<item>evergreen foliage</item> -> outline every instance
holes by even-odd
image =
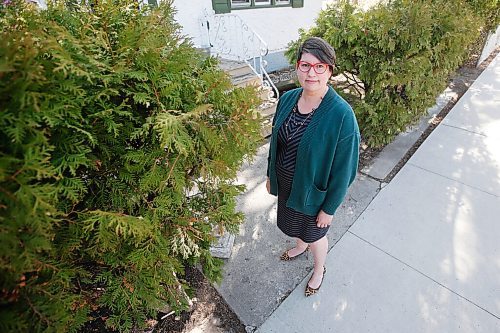
[[[1,287],[0,332],[76,332],[95,313],[107,313],[106,324],[111,330],[126,331],[143,326],[146,316],[152,316],[167,303],[178,311],[186,306],[186,282],[182,279],[185,265],[201,264],[207,276],[214,280],[220,278],[220,261],[210,256],[209,247],[214,240],[213,229],[236,231],[243,215],[235,211],[235,197],[243,188],[234,184],[235,175],[244,158],[254,152],[260,137],[260,123],[253,110],[259,102],[254,88],[234,88],[213,58],[203,56],[180,34],[178,25],[174,21],[171,1],[163,1],[158,8],[139,8],[134,0],[102,0],[89,6],[73,3],[68,7],[64,1],[50,2],[46,10],[40,10],[22,0],[3,3],[0,13],[1,34],[0,41],[0,280]]]
[[[474,12],[483,18],[486,30],[495,30],[500,23],[500,0],[466,0],[466,3],[471,7]]]
[[[347,76],[351,91],[347,97],[353,104],[364,140],[370,146],[379,146],[390,142],[393,137],[419,118],[427,109],[435,103],[435,98],[446,86],[449,75],[463,62],[469,47],[478,37],[483,20],[464,1],[426,0],[415,1],[398,0],[381,4],[365,12],[360,11],[346,1],[321,12],[314,27],[307,31],[301,31],[300,40],[291,43],[287,54],[290,60],[294,58],[298,43],[310,36],[322,37],[333,45],[336,50],[338,61],[336,71]]]

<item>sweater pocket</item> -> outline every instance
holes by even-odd
[[[310,189],[307,195],[306,201],[306,205],[309,206],[316,206],[318,207],[322,205],[326,196],[327,191],[325,190],[321,190],[319,189],[313,184]]]

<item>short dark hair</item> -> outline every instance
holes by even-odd
[[[332,72],[335,65],[336,57],[334,48],[327,42],[321,38],[317,37],[310,37],[303,42],[299,48],[297,54],[297,63],[305,52],[311,54],[320,60],[320,61],[329,65]]]

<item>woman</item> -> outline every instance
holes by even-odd
[[[320,38],[314,37],[306,40],[300,47],[297,54],[296,72],[301,87],[287,92],[280,98],[273,123],[268,161],[267,182],[266,186],[269,193],[278,196],[277,222],[279,229],[287,235],[296,239],[296,246],[282,253],[281,260],[292,260],[310,249],[314,257],[314,269],[305,291],[305,296],[311,296],[319,290],[326,272],[325,262],[328,249],[328,240],[326,235],[333,220],[334,213],[344,199],[348,188],[355,178],[358,164],[360,134],[355,115],[348,103],[333,90],[328,84],[335,65],[335,51],[327,42]]]

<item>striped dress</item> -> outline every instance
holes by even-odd
[[[316,225],[316,216],[305,215],[286,206],[287,201],[291,190],[293,177],[295,169],[297,150],[302,136],[314,115],[314,111],[309,114],[302,114],[298,112],[297,103],[294,108],[278,131],[277,156],[276,167],[278,186],[278,199],[277,222],[278,228],[284,233],[289,236],[298,238],[307,243],[311,243],[316,241],[325,236],[330,227],[318,228]]]

